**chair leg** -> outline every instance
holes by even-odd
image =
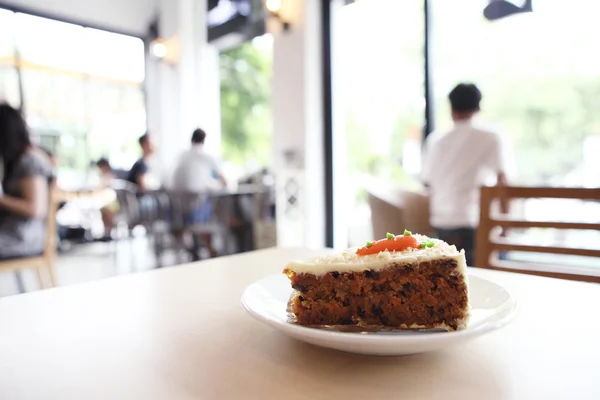
[[[45,268],[47,272],[49,280],[49,287],[52,288],[57,286],[54,271],[54,258],[49,258],[51,259],[47,259],[42,268],[46,267]]]
[[[16,272],[15,270],[15,280],[16,278],[17,287],[19,291],[20,294],[25,293],[25,289],[21,273],[22,272],[17,270]]]
[[[56,280],[52,263],[48,263],[47,265],[47,269],[50,283],[50,287],[56,287]]]
[[[36,267],[35,270],[37,278],[38,284],[40,290],[45,288],[44,281],[42,274],[42,267],[40,266],[38,267]]]

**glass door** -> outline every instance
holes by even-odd
[[[334,196],[334,233],[335,247],[362,246],[366,240],[373,240],[371,209],[369,202],[369,195],[390,196],[397,188],[418,189],[416,177],[420,171],[420,148],[422,131],[424,126],[424,14],[423,1],[363,0],[335,10],[332,16],[332,69],[334,138],[333,142]]]

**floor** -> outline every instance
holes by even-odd
[[[73,246],[68,250],[58,255],[55,265],[56,278],[60,286],[70,285],[154,269],[156,265],[156,260],[147,237],[137,237],[127,240],[108,243],[93,243]],[[20,294],[15,273],[0,273],[0,297]],[[39,290],[34,271],[22,271],[22,279],[26,292]],[[178,258],[173,252],[167,252],[163,257],[163,265],[172,265],[187,261],[185,254]]]

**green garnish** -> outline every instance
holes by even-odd
[[[405,229],[403,234],[405,235],[403,236],[411,236],[412,234],[412,232]]]
[[[422,242],[421,241],[420,247],[421,249],[430,248],[434,247],[436,243],[431,240],[427,240]]]
[[[367,241],[366,243],[366,247],[369,248],[372,246],[373,246],[374,242],[372,241]]]
[[[395,235],[391,233],[387,232],[386,234],[386,238],[389,239],[394,239],[395,237]]]

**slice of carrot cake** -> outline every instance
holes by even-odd
[[[387,329],[428,329],[439,328],[451,331],[466,328],[469,312],[468,288],[464,250],[458,251],[456,247],[439,240],[405,231],[403,235],[387,234],[387,238],[374,242],[368,242],[365,247],[338,254],[327,255],[306,261],[296,261],[289,263],[283,272],[289,277],[294,291],[288,308],[297,324],[312,326],[331,326],[340,329],[355,328],[368,330]]]

